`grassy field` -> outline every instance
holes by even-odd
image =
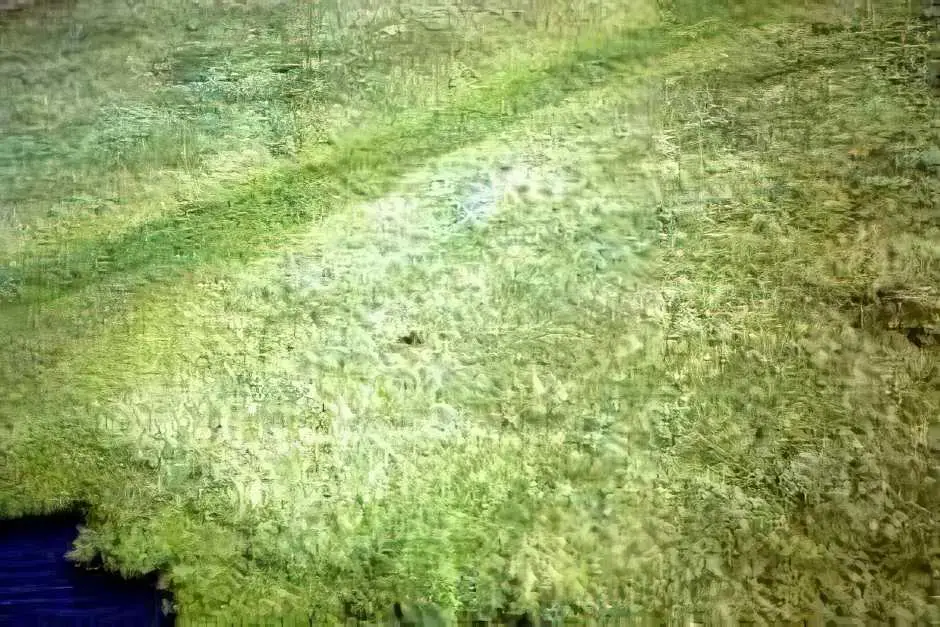
[[[126,573],[163,572],[183,624],[392,622],[429,625],[471,620],[631,620],[658,623],[940,622],[940,340],[940,102],[923,81],[930,25],[914,19],[906,2],[772,3],[525,0],[427,3],[162,1],[48,4],[0,19],[0,516],[84,506],[90,515],[72,554]]]

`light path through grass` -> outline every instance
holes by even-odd
[[[546,2],[504,3],[495,11],[482,6],[398,4],[361,0],[345,2],[218,2],[211,8],[190,3],[159,2],[133,6],[110,0],[98,4],[58,7],[2,25],[0,40],[2,76],[0,106],[6,126],[0,137],[0,259],[15,258],[20,251],[36,257],[35,242],[47,235],[55,244],[129,230],[166,212],[180,201],[204,200],[258,172],[277,168],[314,146],[333,141],[352,129],[376,123],[377,113],[392,122],[447,101],[455,88],[490,82],[509,68],[530,65],[581,40],[655,24],[657,16],[652,2]]]

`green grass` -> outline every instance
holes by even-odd
[[[323,5],[152,6],[139,15],[88,8],[66,21],[24,19],[0,28],[6,63],[31,68],[7,94],[13,131],[2,138],[8,245],[0,249],[1,445],[0,513],[9,515],[87,503],[91,517],[73,552],[130,574],[161,569],[187,624],[392,618],[393,603],[425,622],[520,615],[586,620],[617,616],[663,623],[858,619],[935,621],[938,569],[936,305],[936,174],[929,156],[938,144],[929,97],[918,80],[924,34],[886,2],[860,17],[822,6],[753,9],[725,3],[661,3],[662,23],[651,6],[611,3],[606,8],[546,3],[489,11]],[[94,71],[89,60],[115,69],[129,57],[153,76]],[[856,26],[811,36],[808,21],[852,24]],[[76,76],[68,91],[54,88],[68,69]]]
[[[230,198],[184,204],[170,216],[148,221],[116,240],[82,241],[69,253],[58,252],[52,261],[31,255],[23,259],[8,274],[8,279],[22,289],[15,302],[29,304],[98,282],[133,279],[143,270],[151,272],[163,265],[196,265],[225,257],[235,258],[265,250],[293,227],[306,225],[351,196],[378,196],[386,185],[420,163],[513,125],[537,108],[545,107],[589,86],[618,77],[617,71],[626,63],[638,63],[677,44],[660,30],[645,31],[638,29],[599,48],[587,48],[544,68],[537,68],[479,86],[472,95],[436,111],[416,115],[394,125],[359,134],[310,164],[280,169],[274,174],[258,178],[232,193]]]

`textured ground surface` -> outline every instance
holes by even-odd
[[[323,624],[348,616],[410,618],[631,615],[661,622],[859,618],[935,621],[940,545],[936,523],[938,422],[938,106],[923,80],[928,28],[892,4],[729,11],[693,2],[390,6],[244,2],[240,4],[58,6],[1,19],[0,154],[0,447],[0,513],[12,515],[86,502],[94,512],[74,552],[132,574],[161,569],[187,623],[310,617]]]

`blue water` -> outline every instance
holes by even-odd
[[[32,517],[0,521],[0,624],[21,627],[44,626],[115,626],[168,627],[173,624],[172,618],[163,616],[160,593],[155,586],[155,577],[127,581],[118,575],[101,570],[87,570],[68,562],[64,557],[77,536],[76,525],[83,523],[79,514],[61,514],[53,516]]]

